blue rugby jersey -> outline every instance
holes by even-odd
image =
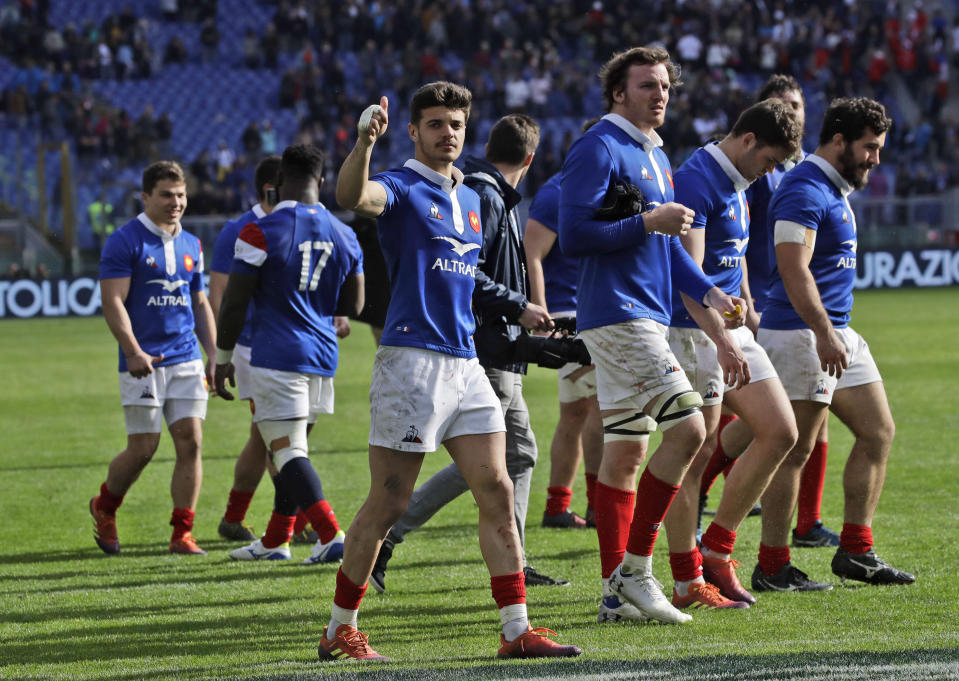
[[[253,297],[255,309],[251,356],[251,366],[333,377],[338,363],[338,346],[333,321],[341,286],[349,274],[362,273],[362,254],[355,238],[349,238],[352,231],[333,216],[322,204],[306,205],[291,201],[282,201],[270,215],[243,226],[236,242],[233,271],[242,274],[259,274],[259,281]]]
[[[816,231],[816,239],[809,268],[816,283],[824,307],[834,327],[841,328],[848,325],[853,302],[853,287],[856,263],[857,233],[855,217],[847,198],[852,188],[827,161],[813,153],[786,175],[773,195],[769,208],[769,225],[773,235],[776,222],[780,220],[794,222]],[[808,328],[790,303],[778,269],[774,266],[771,277],[767,305],[760,322],[760,327],[778,330]],[[769,242],[769,256],[772,263],[776,263],[774,239]]]
[[[579,263],[577,258],[564,255],[557,242],[542,260],[546,302],[550,313],[572,312],[576,310],[576,284],[578,277]],[[552,232],[558,232],[561,173],[557,173],[546,181],[537,192],[529,209],[529,218],[535,219]]]
[[[247,224],[267,215],[260,204],[256,204],[248,211],[235,220],[227,222],[221,230],[216,239],[210,266],[210,271],[228,275],[232,268],[234,257],[236,240],[241,229]],[[243,328],[236,343],[249,347],[252,342],[253,303],[251,301]]]
[[[462,184],[463,174],[454,167],[454,179],[447,178],[412,158],[401,167],[374,175],[371,179],[381,184],[386,190],[387,204],[377,221],[378,235],[389,275],[391,298],[381,340],[382,345],[420,348],[466,358],[476,357],[472,335],[476,326],[471,307],[475,273],[482,237],[479,196]]]
[[[662,150],[659,135],[649,138],[618,114],[608,114],[573,144],[563,165],[559,217],[559,241],[564,254],[580,257],[580,270],[577,285],[577,326],[580,330],[608,325],[639,318],[648,318],[664,325],[669,325],[672,309],[672,290],[677,288],[699,302],[713,285],[683,248],[678,238],[657,233],[646,235],[642,216],[634,216],[613,223],[596,220],[594,216],[614,180],[622,180],[636,185],[643,193],[651,207],[674,200],[673,183],[668,159]]]
[[[714,284],[730,295],[739,296],[742,282],[741,261],[750,238],[750,214],[744,193],[749,183],[715,143],[697,150],[674,174],[675,200],[696,212],[692,228],[705,230],[705,245],[702,269]],[[671,326],[697,328],[697,324],[689,314],[679,295],[673,298],[673,312]]]
[[[762,312],[765,308],[770,276],[775,263],[775,256],[771,261],[769,245],[772,240],[773,227],[768,221],[768,208],[772,195],[787,172],[797,165],[791,161],[787,161],[750,185],[746,192],[751,217],[750,234],[750,243],[746,251],[746,259],[748,270],[748,281],[755,308],[758,312]]]
[[[203,291],[203,255],[200,240],[178,227],[173,235],[165,232],[142,213],[109,236],[102,251],[99,269],[99,279],[130,278],[130,288],[124,304],[130,318],[133,334],[143,351],[154,356],[164,355],[158,366],[166,366],[202,358],[198,342],[194,334],[195,322],[192,305],[192,292]],[[123,351],[119,350],[119,372],[127,372],[127,363]]]

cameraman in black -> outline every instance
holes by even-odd
[[[480,194],[483,241],[478,260],[473,305],[477,323],[474,340],[478,357],[502,405],[506,423],[506,461],[509,474],[514,484],[514,511],[525,558],[525,526],[532,473],[537,457],[536,441],[530,425],[528,408],[522,393],[522,379],[530,359],[549,365],[551,353],[566,346],[560,339],[553,339],[553,351],[545,349],[546,339],[530,337],[528,331],[551,331],[554,325],[546,310],[530,301],[522,229],[517,208],[522,196],[515,188],[526,175],[539,141],[539,127],[533,119],[523,114],[511,114],[499,120],[491,129],[484,159],[471,157],[466,160],[464,184]],[[423,524],[445,505],[467,490],[468,486],[454,463],[435,474],[415,491],[403,516],[393,526],[383,543],[369,582],[378,592],[385,592],[385,572],[395,544],[402,542],[407,533]],[[539,573],[532,566],[523,565],[527,585],[562,585],[568,582]],[[559,365],[569,360],[560,357]]]

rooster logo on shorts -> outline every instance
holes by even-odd
[[[401,442],[416,443],[422,443],[422,440],[420,439],[418,429],[412,424],[407,431],[405,436]]]
[[[823,380],[820,380],[817,385],[816,394],[828,395],[829,393],[828,389],[827,389]]]

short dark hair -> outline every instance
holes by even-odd
[[[414,125],[419,123],[424,109],[439,106],[455,110],[463,110],[468,121],[472,100],[472,94],[467,88],[447,81],[437,81],[421,86],[413,95],[410,106],[410,120]]]
[[[773,98],[755,103],[740,114],[730,133],[732,137],[740,137],[748,133],[754,134],[760,146],[782,147],[787,150],[787,157],[791,158],[797,154],[801,146],[803,130],[792,108],[780,99]]]
[[[805,106],[805,99],[801,87],[798,82],[793,76],[785,74],[773,74],[767,80],[759,89],[756,96],[756,101],[758,102],[766,100],[770,98],[779,97],[788,92],[794,91],[798,92],[803,103]]]
[[[614,103],[613,94],[625,89],[629,68],[634,65],[653,65],[662,64],[666,67],[671,87],[681,86],[680,75],[680,67],[672,61],[667,50],[657,46],[643,46],[633,48],[613,55],[600,69],[599,76],[602,86],[605,110],[610,111]]]
[[[185,175],[183,170],[179,164],[173,161],[158,161],[151,164],[143,171],[141,183],[142,192],[146,194],[150,195],[159,181],[168,180],[178,183],[185,184]]]
[[[825,114],[819,138],[819,145],[828,144],[837,133],[841,134],[847,143],[851,143],[863,137],[869,128],[875,135],[880,135],[888,131],[892,123],[883,105],[876,101],[865,97],[856,98],[841,98],[833,100],[830,104]]]
[[[517,113],[504,116],[490,130],[486,153],[486,159],[492,163],[503,163],[513,165],[521,164],[528,156],[536,150],[540,139],[540,128],[534,119],[527,115]]]
[[[283,153],[280,166],[280,172],[286,178],[302,180],[311,179],[320,180],[323,176],[325,153],[312,144],[298,144],[287,147]]]
[[[278,173],[281,163],[281,156],[274,154],[266,157],[261,160],[256,167],[254,174],[254,183],[257,196],[260,201],[265,200],[265,184],[275,185]]]

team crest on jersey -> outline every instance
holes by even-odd
[[[727,216],[730,221],[735,221],[738,219],[737,218],[734,206],[730,206],[727,213]]]
[[[318,214],[318,211],[315,209],[311,208],[307,208],[307,212],[311,214]]]
[[[410,425],[402,441],[402,442],[415,443],[422,443],[418,429],[414,425]]]
[[[479,233],[481,228],[480,218],[475,211],[469,211],[468,215],[469,223],[474,232]]]
[[[842,220],[844,223],[848,223],[851,221],[849,216],[847,212],[843,209],[842,216]]]
[[[643,180],[651,180],[652,178],[645,166],[644,165],[641,169],[640,179]]]
[[[664,365],[665,369],[665,375],[668,375],[672,373],[680,370],[680,368],[671,362],[667,360]]]
[[[825,385],[824,381],[820,380],[817,385],[816,394],[823,395],[829,395],[829,392]]]
[[[149,255],[146,259],[146,264],[150,267],[155,269],[157,266],[156,259],[151,255]]]
[[[185,268],[188,272],[192,272],[195,264],[194,260],[191,255],[185,253],[183,259]]]
[[[439,212],[439,210],[435,203],[431,202],[430,208],[430,212],[428,217],[439,220],[442,220],[443,218]]]

